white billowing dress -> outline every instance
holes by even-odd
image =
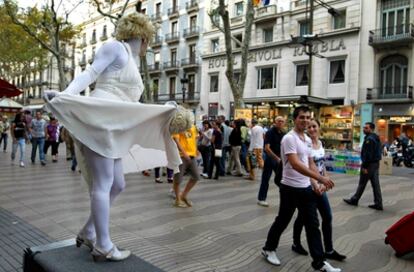
[[[174,106],[165,105],[143,104],[138,102],[143,90],[143,83],[128,44],[124,44],[128,52],[128,63],[120,70],[103,73],[98,77],[95,88],[90,97],[65,94],[57,96],[47,103],[47,107],[75,138],[78,145],[79,155],[77,154],[79,166],[86,181],[91,185],[91,174],[85,164],[82,150],[85,146],[104,157],[116,159],[122,157],[124,173],[135,172],[160,166],[166,166],[177,172],[181,160],[175,143],[172,139],[169,130],[169,124],[176,110]]]

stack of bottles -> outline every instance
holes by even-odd
[[[357,175],[360,173],[361,161],[360,154],[357,152],[348,151],[332,150],[326,150],[326,154],[325,156],[326,160],[325,163],[327,171],[331,171],[332,172],[348,174]]]

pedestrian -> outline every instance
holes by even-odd
[[[220,170],[220,162],[222,154],[222,133],[216,121],[211,121],[211,125],[213,130],[213,134],[211,138],[212,147],[211,152],[210,169],[209,167],[208,177],[209,179],[213,178],[213,171],[215,167],[216,169],[214,179],[218,179],[219,178]]]
[[[44,154],[46,155],[49,148],[51,146],[52,162],[56,163],[58,161],[57,156],[58,152],[59,140],[59,125],[57,119],[51,116],[49,124],[46,127],[46,135],[44,147]],[[32,156],[32,160],[33,162],[33,158]]]
[[[282,169],[280,150],[281,141],[285,133],[283,129],[285,125],[285,119],[281,116],[279,116],[274,119],[274,125],[266,132],[264,142],[266,156],[264,161],[264,165],[261,179],[261,183],[258,195],[258,200],[257,204],[261,206],[268,207],[269,205],[267,201],[266,202],[270,178],[273,171],[275,174],[275,184],[280,183],[280,177]]]
[[[46,165],[45,159],[45,155],[44,151],[45,147],[45,139],[47,132],[47,123],[42,117],[42,113],[39,111],[37,111],[34,119],[32,119],[31,124],[29,130],[31,137],[32,148],[31,155],[31,161],[34,165],[37,149],[39,149],[39,159],[42,166]]]
[[[218,117],[218,121],[219,127],[222,133],[223,146],[222,147],[222,156],[220,160],[220,176],[224,176],[226,171],[226,162],[231,152],[231,147],[229,143],[229,136],[231,132],[232,128],[229,125],[229,121],[225,120],[225,116],[221,115]]]
[[[155,34],[155,27],[147,16],[133,11],[118,20],[115,39],[104,43],[97,52],[91,65],[73,80],[62,93],[54,91],[46,92],[47,107],[76,139],[77,151],[76,155],[83,177],[87,181],[91,200],[90,213],[86,223],[76,236],[77,246],[85,245],[89,247],[94,261],[121,261],[129,257],[131,252],[125,249],[118,249],[112,241],[109,230],[110,208],[116,198],[125,188],[124,170],[130,172],[136,172],[157,167],[159,163],[164,163],[164,153],[167,158],[167,166],[177,172],[180,161],[179,154],[170,133],[170,129],[181,128],[178,123],[172,126],[176,113],[180,111],[175,105],[155,105],[139,103],[144,87],[135,59],[145,56],[148,44]],[[97,82],[94,91],[87,97],[78,95],[93,82]],[[184,117],[182,124],[189,122]],[[147,161],[146,156],[153,159]]]
[[[246,172],[249,172],[249,170],[247,166],[247,157],[248,149],[250,144],[250,140],[249,129],[247,126],[246,121],[243,119],[239,119],[240,124],[241,138],[242,141],[240,153],[240,161]]]
[[[257,166],[261,169],[263,168],[264,164],[263,157],[262,152],[263,154],[264,138],[264,131],[262,126],[258,124],[258,123],[256,119],[252,119],[251,124],[252,126],[250,130],[250,144],[248,150],[249,154],[247,159],[247,163],[249,171],[249,174],[248,179],[253,180],[255,180],[255,167],[253,163],[252,162],[251,158],[255,158]]]
[[[368,122],[364,125],[363,131],[365,135],[361,151],[361,159],[362,163],[361,168],[359,181],[357,189],[355,193],[351,198],[347,199],[343,199],[345,203],[350,205],[357,206],[360,199],[362,195],[369,180],[370,180],[373,191],[374,197],[374,204],[367,206],[370,208],[377,210],[383,210],[382,196],[381,191],[379,179],[379,162],[381,158],[382,149],[380,140],[377,134],[374,133],[375,128],[375,124]]]
[[[199,179],[199,173],[196,160],[197,152],[197,141],[198,133],[197,129],[194,124],[190,129],[184,132],[177,134],[173,135],[173,138],[176,143],[177,147],[179,151],[182,162],[179,167],[179,172],[174,175],[173,188],[175,196],[175,200],[174,205],[176,207],[183,208],[192,207],[193,205],[192,201],[188,198],[188,194],[198,181]],[[180,192],[180,185],[183,180],[185,172],[189,172],[190,178],[182,192]]]
[[[310,153],[311,141],[305,133],[310,121],[311,116],[309,107],[304,106],[300,106],[295,108],[293,113],[294,127],[290,132],[283,137],[281,144],[281,155],[283,166],[283,177],[280,187],[280,199],[279,212],[269,231],[265,245],[262,250],[262,254],[268,262],[274,265],[280,265],[280,261],[275,253],[278,246],[281,235],[288,225],[296,209],[298,209],[303,219],[305,227],[308,245],[312,259],[312,267],[317,270],[331,272],[340,272],[342,269],[335,268],[325,261],[316,207],[316,200],[311,183],[311,178],[318,181],[326,186],[326,189],[330,189],[335,185],[329,177],[320,175],[312,158]]]
[[[161,181],[161,177],[160,173],[161,167],[156,167],[155,169],[154,167],[155,183],[163,183],[162,179]],[[172,183],[173,181],[173,177],[174,171],[171,169],[167,167],[167,181],[168,183]]]
[[[203,171],[201,175],[205,178],[208,178],[209,169],[210,169],[211,156],[213,148],[212,146],[211,139],[213,134],[213,130],[209,121],[205,119],[202,123],[202,129],[200,132],[200,141],[199,150],[201,154],[203,162]]]
[[[23,113],[17,113],[15,116],[14,120],[11,125],[10,131],[11,131],[12,141],[13,143],[12,148],[11,159],[13,164],[15,159],[16,154],[18,147],[20,150],[20,164],[19,162],[20,167],[25,167],[25,150],[27,137],[26,128],[26,124]]]
[[[2,119],[0,122],[0,147],[2,142],[3,142],[3,152],[5,153],[7,152],[8,134],[10,129],[10,125],[8,121],[8,118],[5,114],[2,118]]]
[[[240,153],[242,144],[241,131],[241,124],[240,120],[235,120],[233,123],[234,125],[233,129],[230,134],[229,137],[229,142],[231,146],[231,155],[229,164],[227,169],[227,173],[234,175],[239,177],[243,175],[241,171]],[[233,170],[233,164],[235,169]]]
[[[325,252],[324,254],[325,258],[340,261],[342,261],[347,257],[339,253],[333,248],[332,233],[332,212],[328,198],[327,192],[321,187],[321,194],[316,193],[318,190],[314,193],[316,197],[317,209],[321,217],[322,221],[321,225]],[[311,155],[315,163],[320,175],[327,176],[325,164],[325,150],[319,138],[320,136],[320,123],[317,119],[312,119],[308,127],[307,132],[312,142]],[[294,223],[293,234],[293,241],[292,250],[302,255],[308,255],[308,252],[303,247],[301,243],[301,234],[304,224],[303,220],[300,213]],[[316,184],[314,186],[325,186],[320,184]]]

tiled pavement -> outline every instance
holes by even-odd
[[[255,205],[259,183],[232,178],[224,178],[217,181],[203,180],[194,188],[191,197],[195,204],[193,208],[179,209],[171,207],[172,201],[167,195],[170,186],[166,184],[154,184],[153,179],[137,174],[127,176],[127,190],[119,197],[111,211],[111,231],[114,242],[121,247],[131,249],[136,255],[166,271],[184,272],[221,271],[312,271],[309,258],[295,255],[290,249],[292,230],[290,225],[281,239],[278,254],[282,261],[281,267],[270,266],[260,255],[260,249],[277,210],[278,196],[275,186],[271,184],[268,199],[272,206],[265,208]],[[9,153],[0,153],[0,160],[0,240],[0,271],[18,271],[23,252],[9,241],[19,240],[20,248],[33,245],[46,243],[49,239],[58,240],[73,238],[88,216],[88,197],[86,187],[80,180],[79,174],[69,171],[69,164],[62,160],[55,164],[50,163],[45,167],[35,164],[21,168],[10,164]],[[332,262],[346,271],[414,271],[414,259],[412,255],[403,259],[394,258],[392,249],[384,244],[384,231],[401,216],[414,210],[414,184],[412,179],[394,176],[381,176],[385,211],[379,212],[366,208],[372,199],[372,193],[369,185],[359,207],[346,206],[341,200],[356,188],[357,177],[333,174],[337,186],[329,195],[334,214],[334,244],[336,249],[349,256],[345,263]],[[32,233],[28,236],[19,233],[13,222],[25,227],[24,233]],[[4,237],[4,223],[10,234]],[[4,260],[12,267],[3,266]]]

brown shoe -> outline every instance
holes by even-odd
[[[186,208],[188,207],[185,202],[184,202],[180,200],[176,200],[173,204],[174,207],[182,208]]]
[[[182,197],[181,195],[181,199],[188,207],[192,207],[193,205],[192,201],[185,197]]]

